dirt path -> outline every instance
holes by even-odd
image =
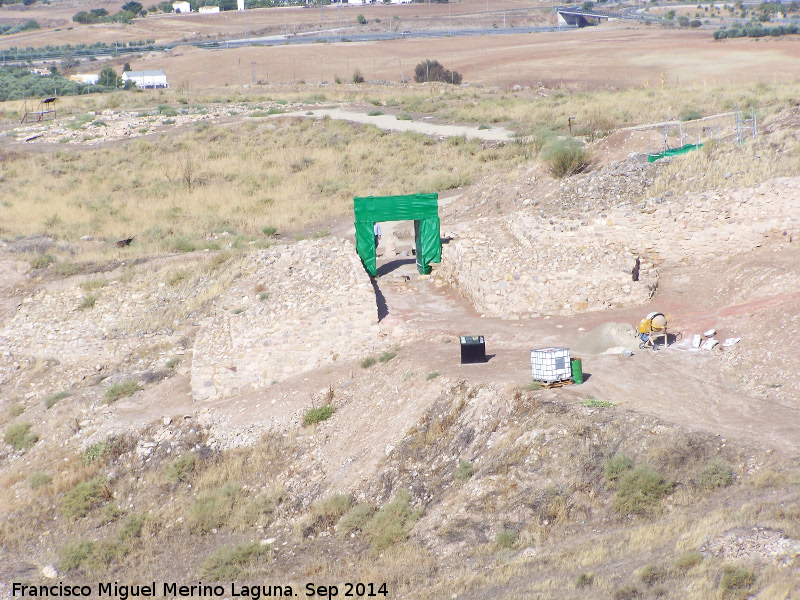
[[[297,117],[322,118],[326,117],[353,122],[373,124],[383,130],[403,132],[411,131],[433,136],[451,137],[464,136],[485,141],[509,141],[512,137],[512,133],[501,127],[493,127],[489,129],[480,129],[476,126],[458,125],[445,125],[408,120],[400,120],[394,115],[383,115],[370,116],[365,113],[334,108],[332,109],[320,109],[308,111],[301,111],[276,115],[276,117]]]
[[[577,402],[590,396],[613,402],[618,406],[650,414],[671,422],[728,436],[738,437],[792,452],[800,451],[800,403],[796,397],[779,399],[769,392],[757,393],[731,378],[718,354],[693,350],[690,346],[691,334],[711,328],[717,328],[719,338],[741,334],[744,344],[754,345],[757,340],[747,338],[747,330],[737,331],[742,325],[732,318],[741,315],[768,317],[768,309],[782,309],[790,315],[800,293],[766,295],[770,290],[762,290],[760,299],[747,302],[710,304],[703,296],[719,281],[692,277],[687,293],[676,287],[661,291],[649,305],[564,317],[512,320],[481,317],[467,301],[453,290],[438,288],[429,280],[418,280],[414,263],[404,256],[379,259],[379,288],[387,307],[381,324],[388,330],[399,325],[420,332],[426,341],[413,351],[425,356],[425,363],[447,375],[466,378],[475,383],[487,381],[523,384],[530,381],[529,349],[539,347],[572,345],[587,331],[605,322],[616,321],[634,324],[650,310],[670,312],[684,338],[672,347],[656,353],[648,350],[636,352],[632,357],[613,355],[582,357],[587,380],[584,385],[542,392]],[[485,335],[489,360],[486,364],[459,366],[458,335]],[[445,345],[432,342],[451,338],[452,343]]]

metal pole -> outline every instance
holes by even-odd
[[[238,67],[239,79],[239,83],[240,87],[242,86],[241,71],[241,60],[239,57],[238,62]]]
[[[255,68],[256,62],[255,61],[251,61],[251,69],[252,83],[255,84],[256,82],[255,72]]]

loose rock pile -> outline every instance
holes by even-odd
[[[196,338],[192,371],[192,390],[196,400],[217,399],[263,387],[292,374],[312,369],[326,362],[363,356],[377,341],[379,330],[375,293],[352,245],[349,241],[328,239],[272,248],[255,255],[249,268],[253,271],[216,300],[210,314],[202,323]]]
[[[728,561],[741,561],[760,564],[770,564],[774,566],[788,566],[794,564],[800,553],[800,543],[784,536],[781,532],[765,528],[755,527],[749,530],[736,530],[726,532],[706,541],[700,550],[707,556],[716,556]]]

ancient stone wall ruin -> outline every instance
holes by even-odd
[[[452,284],[482,312],[489,316],[520,315],[534,313],[567,314],[616,306],[639,304],[647,300],[657,286],[658,267],[698,263],[712,258],[746,252],[758,246],[769,236],[778,236],[788,242],[800,235],[800,177],[770,180],[757,188],[724,193],[709,192],[671,200],[665,203],[611,209],[592,218],[563,219],[542,217],[534,208],[525,209],[511,216],[478,219],[470,231],[444,246],[442,262],[434,277]],[[638,281],[634,281],[633,270],[638,263]]]
[[[196,337],[192,370],[192,390],[195,400],[213,400],[268,386],[274,381],[317,367],[324,363],[364,356],[378,340],[379,328],[375,294],[368,276],[360,263],[353,244],[348,241],[328,238],[271,248],[255,254],[250,273],[215,300]]]

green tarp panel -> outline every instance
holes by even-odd
[[[668,156],[672,156],[679,155],[701,148],[703,144],[688,144],[676,149],[671,149],[661,153],[657,154],[648,155],[648,162],[654,162],[659,159]]]
[[[374,226],[375,222],[409,220],[415,221],[415,235],[418,271],[422,274],[430,273],[430,262],[438,263],[441,259],[440,221],[438,215],[438,194],[416,194],[410,195],[371,197],[354,197],[354,207],[357,251],[367,272],[373,277],[377,276],[374,237]]]

